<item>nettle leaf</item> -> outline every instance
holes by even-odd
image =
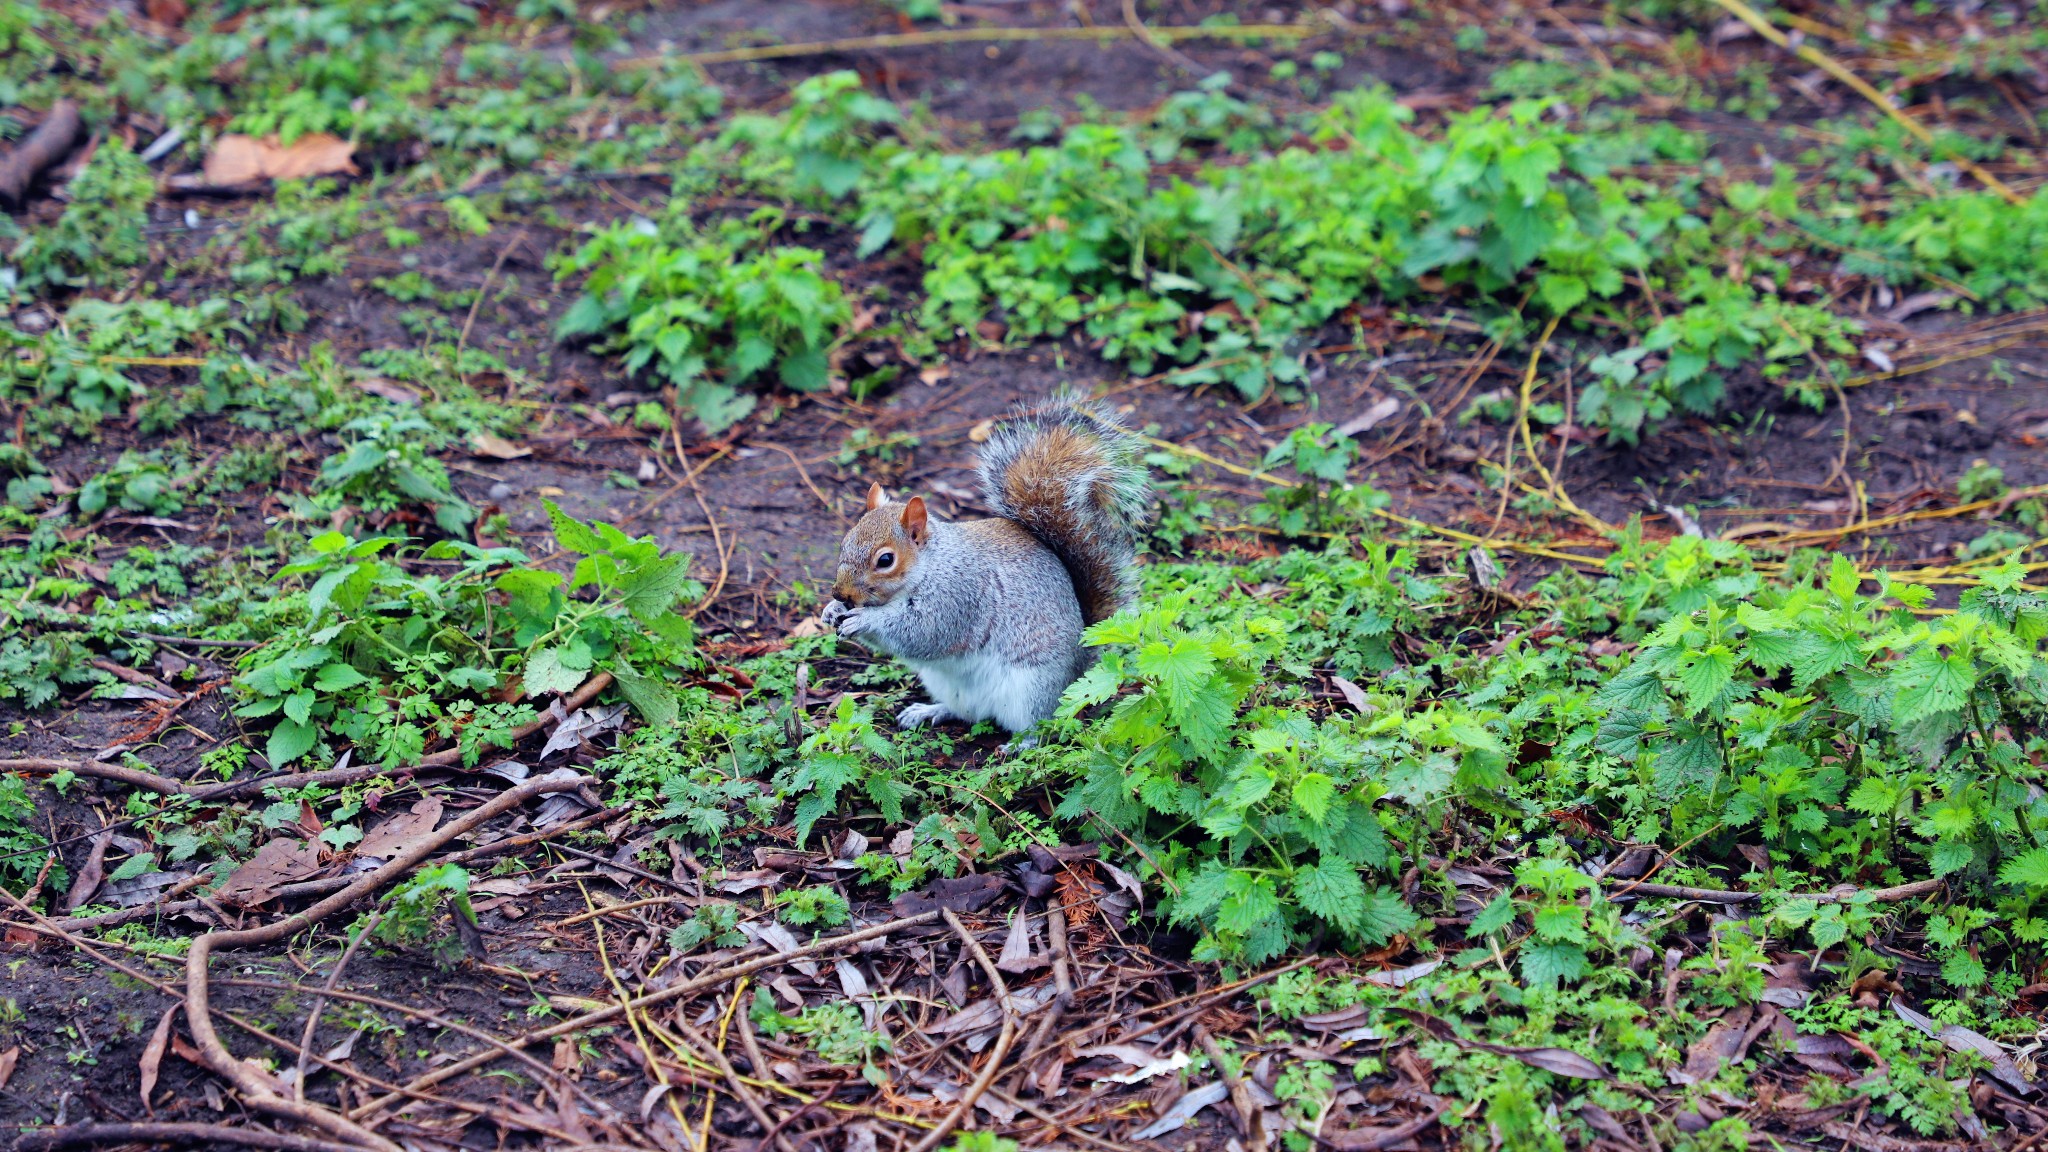
[[[1349,932],[1356,933],[1363,921],[1367,906],[1367,894],[1357,869],[1340,861],[1325,859],[1312,868],[1298,869],[1291,878],[1292,894],[1307,911]]]
[[[1976,682],[1977,674],[1974,662],[1960,651],[1945,658],[1932,648],[1924,648],[1914,652],[1895,666],[1892,676],[1896,688],[1893,698],[1894,713],[1902,720],[1912,720],[1934,713],[1960,710]]]
[[[694,584],[689,575],[689,557],[680,555],[662,557],[636,567],[622,575],[619,585],[622,606],[643,624],[651,624],[675,605],[678,599]]]
[[[1700,732],[1690,737],[1671,743],[1658,753],[1655,765],[1655,783],[1660,794],[1672,796],[1692,788],[1710,787],[1719,777],[1721,768],[1721,751],[1718,743],[1710,732]]]
[[[1194,637],[1180,637],[1171,644],[1155,641],[1140,648],[1135,657],[1135,667],[1140,674],[1159,683],[1170,702],[1186,701],[1207,689],[1216,662],[1204,643]]]
[[[593,530],[582,522],[569,515],[551,500],[544,500],[544,506],[549,516],[552,529],[559,545],[565,550],[585,555],[603,551],[602,544]]]
[[[2017,856],[2009,858],[2002,866],[1999,873],[2000,882],[2025,888],[2035,892],[2048,890],[2048,848],[2037,847]]]
[[[583,671],[569,667],[564,659],[565,646],[558,645],[540,650],[528,660],[522,679],[527,694],[530,698],[550,693],[568,694],[581,685],[585,677]],[[587,658],[587,647],[584,651]]]
[[[1725,645],[1714,644],[1693,653],[1691,659],[1680,667],[1679,680],[1685,695],[1685,705],[1689,713],[1696,714],[1703,710],[1722,694],[1730,685],[1735,667],[1735,656]]]
[[[1536,910],[1533,917],[1533,929],[1538,937],[1548,940],[1559,940],[1582,944],[1588,942],[1584,922],[1584,910],[1575,905],[1553,905]]]
[[[1870,816],[1888,815],[1894,811],[1900,796],[1899,789],[1886,779],[1872,775],[1860,782],[1844,801],[1845,805],[1853,811]]]
[[[1193,923],[1216,909],[1228,893],[1229,871],[1218,862],[1212,860],[1200,873],[1190,877],[1184,875],[1180,881],[1180,894],[1173,900],[1171,918],[1176,923]]]
[[[1503,930],[1515,919],[1514,903],[1509,893],[1503,892],[1471,919],[1467,927],[1466,934],[1468,938],[1478,938]]]
[[[344,664],[329,664],[320,668],[315,678],[314,688],[321,692],[335,692],[370,682],[370,678],[352,666]]]
[[[680,711],[679,699],[674,689],[663,681],[640,674],[622,658],[614,661],[611,670],[615,682],[626,700],[650,727],[670,727],[678,722]]]
[[[1369,945],[1384,944],[1398,934],[1410,932],[1422,923],[1397,890],[1382,886],[1368,894],[1356,931],[1357,938]]]
[[[1226,894],[1218,906],[1216,923],[1219,930],[1238,935],[1248,935],[1278,915],[1280,905],[1274,882],[1270,877],[1241,870],[1231,870],[1226,875]]]
[[[1295,782],[1291,794],[1293,803],[1316,824],[1325,824],[1336,790],[1336,783],[1332,778],[1322,772],[1308,772]]]
[[[1817,948],[1826,950],[1842,942],[1848,934],[1848,925],[1844,919],[1840,905],[1830,904],[1819,909],[1808,924],[1808,931]]]
[[[1975,851],[1969,843],[1955,840],[1944,840],[1936,843],[1929,852],[1930,867],[1934,876],[1939,877],[1948,875],[1968,867],[1975,858]]]
[[[1525,945],[1521,951],[1520,964],[1524,982],[1529,987],[1555,987],[1561,983],[1574,982],[1582,977],[1588,965],[1587,956],[1583,949],[1571,943],[1549,943],[1534,945]]]

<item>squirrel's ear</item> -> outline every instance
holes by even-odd
[[[879,482],[872,482],[867,492],[865,502],[865,511],[871,511],[881,506],[887,502],[887,496]]]
[[[905,506],[901,518],[901,524],[916,545],[921,546],[926,543],[928,536],[928,523],[925,505],[921,497],[912,497]]]

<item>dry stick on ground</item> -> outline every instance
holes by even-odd
[[[15,1152],[35,1152],[76,1147],[99,1147],[134,1143],[224,1145],[280,1150],[284,1152],[360,1152],[357,1145],[221,1124],[157,1122],[151,1123],[89,1123],[25,1132],[11,1145]]]
[[[36,176],[68,152],[82,129],[79,106],[71,100],[58,100],[51,108],[41,125],[0,162],[0,201],[19,203]]]
[[[1194,1038],[1226,1085],[1230,1099],[1239,1119],[1239,1126],[1250,1152],[1265,1152],[1266,1142],[1260,1111],[1243,1077],[1229,1067],[1222,1050],[1207,1028],[1197,1025],[1193,1033]]]
[[[555,1069],[522,1051],[512,1048],[503,1040],[488,1032],[448,1018],[435,1012],[372,995],[331,987],[321,993],[329,998],[363,1004],[419,1020],[435,1028],[454,1032],[498,1047],[509,1057],[525,1064],[545,1082],[551,1080],[560,1081],[599,1114],[617,1114],[611,1105],[589,1094],[584,1088]],[[231,978],[213,981],[218,986],[256,988],[297,994],[305,991],[302,987],[277,981]]]
[[[782,453],[790,459],[803,483],[820,502],[827,513],[844,525],[847,519],[811,478],[801,458],[792,450],[782,444],[750,437],[747,443],[760,447],[768,448]]]
[[[940,913],[935,911],[887,921],[788,951],[767,955],[705,973],[627,1002],[636,1011],[691,995],[753,973],[839,947],[851,945],[938,920]],[[522,1047],[582,1031],[620,1018],[624,1006],[615,1004],[533,1031],[507,1041],[512,1046]],[[444,1066],[419,1076],[406,1085],[407,1090],[416,1091],[495,1062],[500,1053],[485,1052]],[[388,1094],[351,1111],[351,1116],[368,1116],[395,1103],[398,1094]]]
[[[0,887],[0,896],[32,922],[27,924],[6,923],[7,927],[21,927],[67,944],[91,959],[175,1000],[183,995],[176,986],[104,954],[90,942],[63,930],[21,899]],[[360,1084],[479,1115],[491,1115],[491,1110],[485,1106],[411,1091],[378,1079],[346,1064],[315,1055],[312,1059],[324,1068],[356,1080]],[[223,1013],[228,1021],[258,1040],[285,1052],[294,1050],[290,1042],[232,1013]],[[515,1122],[525,1129],[560,1139],[568,1139],[565,1133],[521,1118]],[[336,997],[347,998],[348,994],[337,991]]]
[[[438,863],[465,864],[502,855],[570,832],[579,831],[613,818],[627,811],[630,806],[614,806],[540,832],[526,833],[455,853],[441,859]],[[57,928],[73,932],[105,928],[161,916],[174,916],[204,910],[205,901],[194,899],[145,905],[113,912],[53,921]],[[326,895],[353,883],[354,877],[345,875],[286,885],[278,889],[278,898],[285,900]],[[201,872],[171,890],[174,894],[192,884],[206,882],[210,877]]]
[[[297,788],[315,784],[336,788],[386,775],[404,777],[425,768],[451,767],[460,763],[463,753],[458,746],[424,756],[413,766],[393,769],[372,764],[300,773],[276,773],[189,792],[186,782],[152,773],[91,761],[80,761],[39,758],[0,759],[0,773],[55,775],[68,771],[78,775],[121,782],[148,792],[186,800],[195,805],[235,800],[271,788]],[[564,714],[581,709],[612,683],[611,673],[598,672],[562,702]],[[33,851],[57,848],[108,831],[125,829],[157,814],[128,817],[87,834],[52,842]],[[553,720],[552,713],[510,730],[507,748],[548,726]],[[0,860],[21,853],[0,854]]]
[[[1938,150],[1936,140],[1930,131],[1900,109],[1881,92],[1836,60],[1805,42],[1794,46],[1786,35],[1742,0],[1712,0],[1771,43],[1815,65],[1863,97],[1922,143]],[[1946,157],[2014,206],[2025,206],[2026,199],[1966,156],[1956,154]]]
[[[292,1087],[294,1100],[305,1101],[304,1085],[308,1074],[307,1065],[320,1018],[329,997],[333,994],[344,971],[362,942],[373,932],[382,915],[380,910],[371,913],[358,933],[350,939],[337,961],[321,993],[316,996],[309,1011],[301,1038],[299,1055]]]
[[[674,1095],[667,1091],[670,1084],[649,1042],[642,1020],[627,1008],[625,1014],[629,1028],[649,1071],[661,1089],[678,1131],[687,1134],[689,1126]],[[596,952],[603,973],[613,990],[619,1004],[624,1007],[630,999],[623,982],[609,957],[602,922],[593,923]],[[586,885],[580,878],[576,883],[587,908],[594,908]]]
[[[490,269],[469,310],[459,335],[454,357],[455,366],[460,374],[460,358],[481,308],[494,282],[510,254],[526,239],[527,233],[522,228],[502,249]]]
[[[730,1090],[764,1132],[764,1141],[770,1140],[783,1152],[796,1152],[795,1146],[781,1131],[782,1124],[771,1117],[759,1097],[747,1086],[720,1047],[704,1036],[678,1012],[673,1022],[675,1029],[693,1050],[692,1056],[717,1068],[725,1079]],[[755,1069],[755,1075],[761,1075],[763,1070]]]
[[[231,1055],[213,1027],[209,1006],[208,963],[216,949],[249,947],[273,943],[310,927],[403,876],[449,842],[537,796],[572,790],[593,782],[591,777],[577,776],[572,778],[535,780],[516,786],[441,828],[347,888],[290,917],[253,929],[206,932],[192,941],[186,962],[185,1016],[202,1064],[237,1088],[252,1108],[311,1126],[380,1152],[398,1152],[397,1145],[334,1111],[278,1094],[273,1078]]]
[[[1094,26],[1090,27],[940,29],[923,32],[872,35],[819,42],[764,46],[672,56],[639,58],[617,62],[619,67],[640,67],[681,62],[704,65],[957,43],[1075,40],[1109,41],[1130,38],[1135,34],[1128,27]],[[1337,30],[1304,25],[1260,24],[1235,26],[1150,26],[1147,31],[1157,40],[1207,39],[1244,40],[1267,39],[1297,40]]]
[[[1080,1121],[1064,1120],[1043,1108],[992,1086],[985,1095],[1006,1106],[1014,1108],[1046,1124],[1057,1135],[1069,1136],[1107,1152],[1131,1152],[1127,1147],[1093,1135],[1077,1126]],[[951,1051],[941,1051],[942,1058],[961,1072],[972,1075],[973,1068]]]
[[[941,909],[944,920],[974,957],[990,981],[1002,1018],[1001,1030],[982,1072],[967,1088],[948,1116],[910,1148],[910,1152],[930,1152],[970,1114],[975,1103],[992,1085],[1002,1070],[1002,1065],[1014,1041],[1017,1029],[1015,1013],[1009,1001],[1009,993],[1000,971],[979,942],[951,909]]]
[[[1612,879],[1606,881],[1618,889],[1608,894],[1610,900],[1626,895],[1683,899],[1730,904],[1754,902],[1762,898],[1760,893],[1658,884]],[[1847,884],[1826,892],[1797,893],[1791,898],[1809,900],[1819,904],[1847,903],[1859,896],[1867,896],[1872,903],[1900,902],[1932,893],[1943,887],[1945,880],[1934,878],[1882,889],[1858,889]]]

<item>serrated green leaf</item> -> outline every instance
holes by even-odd
[[[1324,920],[1354,934],[1362,924],[1367,908],[1367,894],[1356,868],[1337,860],[1324,859],[1312,868],[1297,869],[1291,880],[1292,894],[1304,909]]]
[[[1508,893],[1503,892],[1472,918],[1466,929],[1466,937],[1475,939],[1503,930],[1515,919],[1514,902]]]
[[[581,685],[585,677],[583,672],[566,666],[563,658],[564,646],[552,646],[535,653],[528,661],[522,676],[523,687],[530,698],[550,693],[568,694]]]
[[[1291,795],[1294,805],[1317,824],[1325,824],[1336,789],[1335,780],[1322,772],[1308,772],[1298,779],[1292,787]]]
[[[584,555],[589,555],[603,550],[598,537],[588,526],[566,513],[551,500],[543,500],[544,507],[549,516],[551,527],[557,542],[564,550]]]

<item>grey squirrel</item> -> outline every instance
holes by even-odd
[[[919,675],[933,703],[908,705],[897,717],[904,729],[946,720],[993,720],[1016,734],[1053,714],[1064,688],[1091,666],[1095,653],[1081,646],[1082,629],[1116,614],[1134,595],[1137,532],[1149,498],[1149,482],[1136,439],[1107,407],[1061,395],[1036,410],[1023,410],[992,432],[979,460],[980,487],[994,518],[949,523],[930,516],[921,497],[892,503],[877,483],[868,489],[865,512],[844,538],[824,623],[872,648],[900,659]]]

